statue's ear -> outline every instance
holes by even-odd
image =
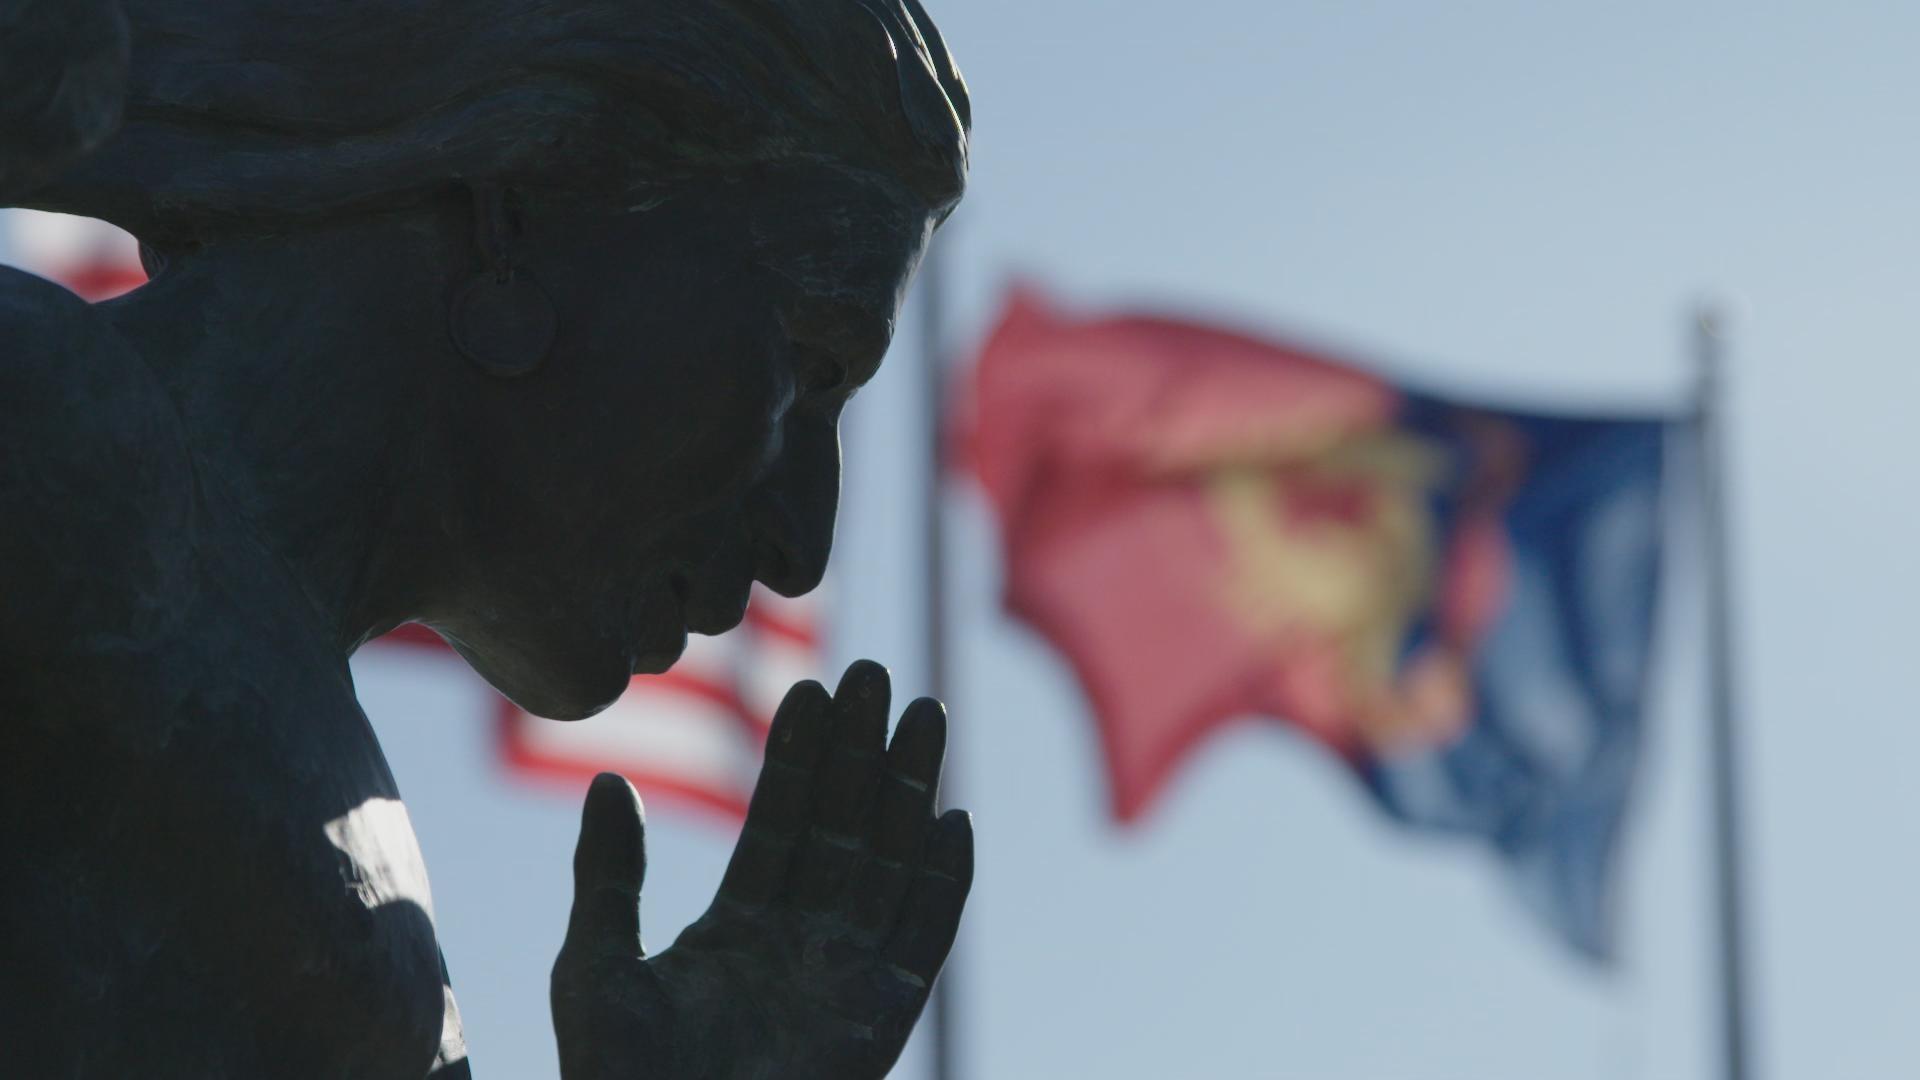
[[[479,185],[474,189],[475,237],[481,260],[478,271],[455,291],[449,315],[449,332],[458,350],[483,371],[497,377],[520,377],[538,370],[551,349],[557,332],[557,314],[551,298],[527,269],[518,265],[514,255],[519,225],[504,189]]]

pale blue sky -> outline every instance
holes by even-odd
[[[1328,341],[1430,383],[1559,405],[1599,400],[1677,401],[1688,380],[1681,336],[1687,302],[1706,290],[1737,292],[1751,309],[1735,340],[1733,413],[1753,812],[1760,1045],[1768,1077],[1884,1080],[1920,1061],[1919,799],[1910,780],[1920,747],[1912,689],[1920,523],[1907,473],[1920,454],[1910,403],[1920,399],[1920,151],[1911,128],[1920,89],[1920,7],[1898,4],[1252,2],[1152,6],[1135,0],[950,0],[931,3],[976,92],[975,186],[946,243],[961,336],[978,338],[1008,277],[1022,273],[1087,306],[1151,303]],[[1110,828],[1089,721],[1066,668],[1034,636],[997,613],[997,557],[976,497],[958,503],[958,796],[977,813],[981,874],[963,938],[968,1052],[974,1080],[1245,1078],[1265,1080],[1683,1080],[1710,1075],[1698,614],[1685,553],[1664,622],[1660,691],[1625,864],[1626,964],[1609,977],[1581,971],[1522,915],[1490,858],[1391,828],[1324,753],[1272,725],[1246,724],[1204,747],[1140,829]],[[371,656],[357,666],[428,856],[443,935],[482,1078],[553,1077],[545,976],[564,922],[577,806],[543,791],[501,783],[489,759],[491,710],[469,679]],[[918,688],[914,562],[915,327],[907,326],[888,369],[851,411],[836,651],[888,661],[906,693]],[[644,919],[656,948],[705,905],[732,840],[724,828],[659,804]],[[926,1075],[912,1051],[897,1076]]]

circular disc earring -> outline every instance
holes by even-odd
[[[476,234],[486,264],[456,292],[449,315],[449,331],[458,350],[483,371],[498,377],[521,377],[538,369],[551,349],[557,332],[557,315],[550,297],[527,269],[514,265],[511,247],[513,223],[509,220],[503,191],[495,187],[475,188]]]

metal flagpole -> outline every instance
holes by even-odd
[[[919,272],[922,369],[922,413],[925,444],[925,475],[923,479],[923,599],[925,667],[929,695],[949,701],[947,618],[949,609],[945,515],[947,427],[945,328],[945,273],[944,245],[934,244],[928,249]],[[945,962],[930,1001],[932,1073],[934,1080],[960,1080],[956,996],[961,977],[958,943]],[[942,787],[948,802],[955,787],[955,756],[951,730]]]
[[[1723,312],[1705,304],[1696,310],[1693,342],[1698,382],[1697,420],[1700,455],[1708,673],[1711,790],[1720,1033],[1724,1080],[1754,1080],[1749,1023],[1749,958],[1747,953],[1739,758],[1732,584],[1727,502],[1727,437],[1724,424],[1723,371],[1726,327]]]

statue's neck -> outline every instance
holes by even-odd
[[[106,308],[122,332],[154,367],[180,412],[203,484],[217,484],[238,520],[212,523],[246,531],[284,563],[343,652],[414,613],[416,600],[395,587],[420,577],[408,568],[404,538],[423,535],[413,523],[433,518],[419,500],[437,493],[417,476],[433,467],[436,375],[451,359],[444,328],[445,273],[432,229],[409,231],[386,222],[213,246],[172,262],[146,287]]]

